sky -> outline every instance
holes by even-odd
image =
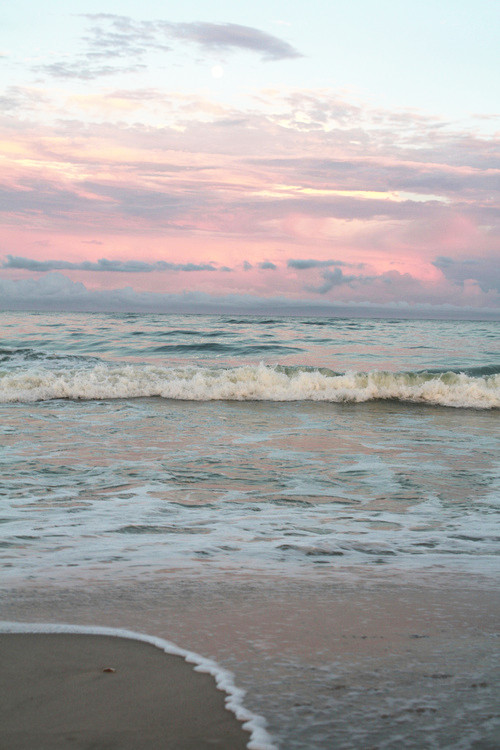
[[[498,45],[500,3],[494,0],[319,0],[231,2],[190,0],[175,4],[153,0],[15,0],[0,9],[0,308],[266,312],[400,311],[406,315],[500,316],[500,100]]]

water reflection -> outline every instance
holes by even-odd
[[[2,529],[5,544],[0,557],[7,566],[16,560],[18,574],[41,575],[43,570],[78,565],[119,557],[124,571],[145,564],[151,573],[168,565],[186,571],[197,556],[205,556],[216,569],[312,574],[319,564],[324,572],[370,564],[398,567],[452,565],[456,559],[474,561],[483,569],[493,559],[494,539],[491,522],[498,496],[499,475],[495,464],[494,413],[462,412],[458,432],[456,411],[376,402],[368,405],[218,402],[196,403],[146,399],[121,403],[119,410],[112,402],[42,403],[28,415],[22,405],[2,408],[5,450],[1,458],[4,507]],[[202,545],[192,536],[194,528],[204,528]]]

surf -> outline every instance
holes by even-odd
[[[33,402],[57,399],[84,400],[101,400],[157,397],[167,399],[194,401],[226,400],[233,401],[312,401],[339,403],[358,403],[377,400],[387,400],[461,408],[490,409],[500,407],[500,375],[496,367],[482,369],[482,373],[469,373],[465,371],[423,371],[393,372],[381,370],[336,372],[327,368],[269,365],[264,364],[222,367],[182,366],[176,367],[133,364],[115,364],[101,363],[92,366],[88,361],[85,367],[71,366],[62,368],[28,367],[4,372],[0,377],[0,403]]]

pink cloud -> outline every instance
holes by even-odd
[[[464,304],[494,304],[494,290],[485,289],[480,273],[463,284],[463,268],[456,276],[435,262],[440,256],[466,262],[498,253],[498,214],[492,196],[500,175],[497,140],[461,135],[430,119],[402,112],[399,117],[354,106],[324,92],[292,92],[286,95],[266,92],[260,109],[235,110],[213,106],[194,96],[174,101],[168,114],[169,124],[110,122],[65,119],[51,124],[15,115],[0,122],[0,136],[6,157],[0,180],[0,205],[3,230],[0,257],[10,255],[41,261],[58,259],[74,265],[64,271],[90,288],[115,288],[119,271],[85,270],[82,264],[97,263],[104,258],[124,266],[139,259],[146,264],[213,264],[234,269],[230,272],[193,271],[182,283],[207,293],[287,294],[292,298],[329,295],[338,301],[391,301],[408,298],[417,303],[449,301],[458,295]],[[126,273],[135,290],[178,292],[179,278],[158,265],[152,273]],[[305,274],[286,267],[289,258],[313,258],[323,262],[333,257],[350,264],[364,264],[363,271],[354,269],[342,276],[316,268]],[[0,273],[4,278],[24,277],[30,270],[3,268]],[[165,95],[151,90],[142,92],[144,101],[165,100]],[[277,266],[272,275],[258,265],[267,262]],[[254,268],[245,272],[242,265],[247,258]],[[91,106],[99,112],[99,101],[95,94]]]

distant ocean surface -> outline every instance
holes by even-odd
[[[353,575],[368,566],[394,570],[456,566],[489,575],[496,565],[493,515],[499,502],[498,423],[500,400],[500,358],[497,322],[282,318],[182,315],[1,313],[0,378],[2,501],[0,554],[4,578],[47,580],[92,576],[112,578],[174,574],[208,576],[238,571],[308,576],[327,575],[332,569]]]

